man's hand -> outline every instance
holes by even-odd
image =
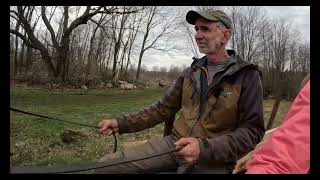
[[[277,128],[273,128],[265,132],[265,134],[262,140],[256,145],[255,149],[251,151],[243,157],[237,161],[237,162],[233,171],[233,174],[236,174],[247,170],[247,166],[251,163],[253,154],[265,143],[270,139],[273,133]]]
[[[182,157],[186,160],[189,165],[193,165],[196,164],[199,158],[200,150],[199,142],[197,138],[189,137],[187,138],[182,138],[180,139],[176,142],[175,143],[177,151],[176,153],[177,155]]]
[[[235,174],[242,172],[247,170],[247,165],[251,162],[253,153],[253,151],[250,151],[249,153],[240,159],[238,160],[232,173]]]
[[[109,135],[113,133],[113,132],[115,133],[119,131],[118,124],[116,120],[114,119],[105,119],[107,120],[103,120],[97,125],[100,127],[99,132],[105,135],[105,134]]]

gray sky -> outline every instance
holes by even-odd
[[[304,39],[308,42],[310,41],[310,6],[265,6],[264,8],[266,9],[269,16],[274,18],[275,17],[283,17],[287,19],[288,21],[292,23],[293,28],[294,28],[299,31]]]
[[[292,28],[300,32],[302,39],[306,42],[310,42],[310,6],[262,6],[266,11],[266,15],[271,19],[277,19],[281,17],[285,18],[288,23],[291,23]],[[172,66],[188,66],[191,64],[193,55],[191,52],[185,52],[183,49],[179,52],[171,53],[171,55],[156,51],[152,50],[146,53],[141,63],[151,71],[153,66],[165,67],[169,68]],[[185,13],[193,7],[179,7],[187,10]]]

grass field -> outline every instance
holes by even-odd
[[[57,122],[10,111],[10,164],[16,166],[34,166],[58,164],[74,164],[82,162],[86,162],[95,161],[105,154],[112,152],[114,142],[112,136],[108,137],[100,135],[96,129]],[[19,109],[51,117],[94,125],[97,125],[100,120],[107,118],[111,118],[134,111],[151,104],[162,97],[164,89],[156,89],[134,90],[126,92],[122,92],[118,90],[110,90],[106,91],[98,90],[90,90],[86,92],[72,90],[52,90],[29,88],[11,87],[10,92],[10,106]],[[129,142],[139,140],[146,140],[153,136],[162,136],[163,130],[163,124],[159,124],[153,128],[136,133],[117,135],[118,139],[118,149],[122,148],[124,142]],[[284,116],[287,112],[291,102],[282,101],[277,114],[274,126],[278,126]],[[61,141],[61,135],[70,130],[74,131],[78,133],[76,140],[70,143],[65,143]],[[273,100],[264,100],[265,125],[269,119],[273,104]]]

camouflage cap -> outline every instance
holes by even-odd
[[[209,9],[209,10],[198,11],[194,11],[192,10],[187,13],[186,18],[187,22],[193,25],[194,25],[198,17],[202,17],[209,20],[214,21],[218,21],[224,24],[228,29],[232,29],[232,22],[228,15],[223,12],[224,11],[218,10],[213,10]]]

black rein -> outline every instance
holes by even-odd
[[[103,168],[105,167],[128,163],[141,160],[148,159],[171,153],[179,150],[180,148],[177,149],[173,148],[173,149],[160,153],[145,157],[134,159],[122,160],[117,159],[112,162],[108,161],[104,162],[94,162],[84,163],[77,165],[57,165],[45,167],[10,167],[10,171],[11,173],[20,174],[30,174],[39,173],[43,174],[64,173],[68,173],[85,171],[95,169]],[[100,127],[92,125],[85,124],[69,121],[59,119],[41,115],[36,114],[20,110],[13,108],[10,107],[10,110],[30,115],[44,118],[63,122],[68,123],[84,126],[85,126],[98,129]],[[116,152],[117,148],[117,140],[115,135],[113,131],[113,135],[115,140],[114,152]]]

